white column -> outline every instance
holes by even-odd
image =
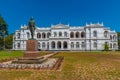
[[[76,38],[76,34],[75,36],[76,32],[74,32],[74,38]]]
[[[63,41],[61,41],[61,50],[64,50],[63,45]]]
[[[67,46],[68,50],[71,50],[71,46],[70,43],[72,42],[67,42]]]
[[[57,41],[55,41],[55,50],[57,50]]]
[[[74,50],[76,50],[76,42],[74,42]]]

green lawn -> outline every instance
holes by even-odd
[[[64,60],[61,69],[61,71],[53,71],[29,70],[5,70],[1,69],[0,72],[0,80],[120,80],[120,52],[60,52],[60,53],[55,56],[55,57],[64,56]],[[6,52],[0,52],[0,59],[6,58],[6,55],[9,57],[10,56],[11,58],[21,56],[23,55],[23,52],[19,51],[14,51],[10,53]],[[49,53],[47,52],[39,52],[43,55]],[[1,55],[2,53],[2,57]],[[4,53],[5,55],[3,55]]]
[[[0,61],[3,61],[7,59],[13,59],[18,57],[22,57],[23,55],[23,51],[0,51]]]
[[[0,62],[1,62],[8,59],[9,61],[9,59],[13,59],[18,57],[22,57],[24,55],[24,51],[0,51]],[[45,55],[51,52],[47,52],[44,51],[40,52],[41,57],[43,55]]]

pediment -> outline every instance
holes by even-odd
[[[69,25],[59,24],[55,25],[52,25],[51,29],[52,28],[56,29],[63,28],[69,28]]]

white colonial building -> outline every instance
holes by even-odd
[[[104,45],[107,44],[109,45],[109,49],[112,50],[117,50],[118,48],[117,33],[114,31],[112,31],[108,28],[104,27],[103,23],[99,23],[95,24],[86,24],[86,26],[72,26],[60,24],[55,25],[51,25],[51,27],[47,28],[40,28],[36,26],[36,29],[34,35],[34,37],[37,41],[38,39],[38,49],[41,50],[62,50],[79,51],[83,51],[100,50],[104,50]],[[26,50],[26,40],[30,39],[31,37],[30,33],[31,34],[26,25],[22,25],[20,29],[21,30],[16,30],[15,35],[14,33],[13,45],[13,49],[16,50]]]

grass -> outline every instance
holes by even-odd
[[[0,61],[6,60],[7,59],[11,59],[19,57],[22,57],[23,55],[23,51],[0,51]]]
[[[12,59],[19,57],[22,57],[24,55],[24,51],[0,51],[0,61],[2,61]],[[41,57],[43,55],[49,54],[51,52],[47,52],[44,51],[40,52]]]
[[[120,52],[60,52],[59,54],[55,55],[55,57],[64,56],[64,59],[61,71],[55,71],[33,70],[5,70],[1,69],[0,72],[0,80],[120,80]],[[11,53],[11,55],[8,54],[10,53],[4,52],[5,54],[7,54],[12,57],[12,58],[17,56],[21,56],[24,54],[20,51],[19,53],[15,50],[15,53],[13,50],[13,53]],[[40,52],[43,55],[48,53],[46,52]],[[0,52],[0,58],[1,60],[1,55],[3,52]],[[3,56],[2,56],[3,59],[5,57]],[[14,55],[12,54],[14,53]]]

